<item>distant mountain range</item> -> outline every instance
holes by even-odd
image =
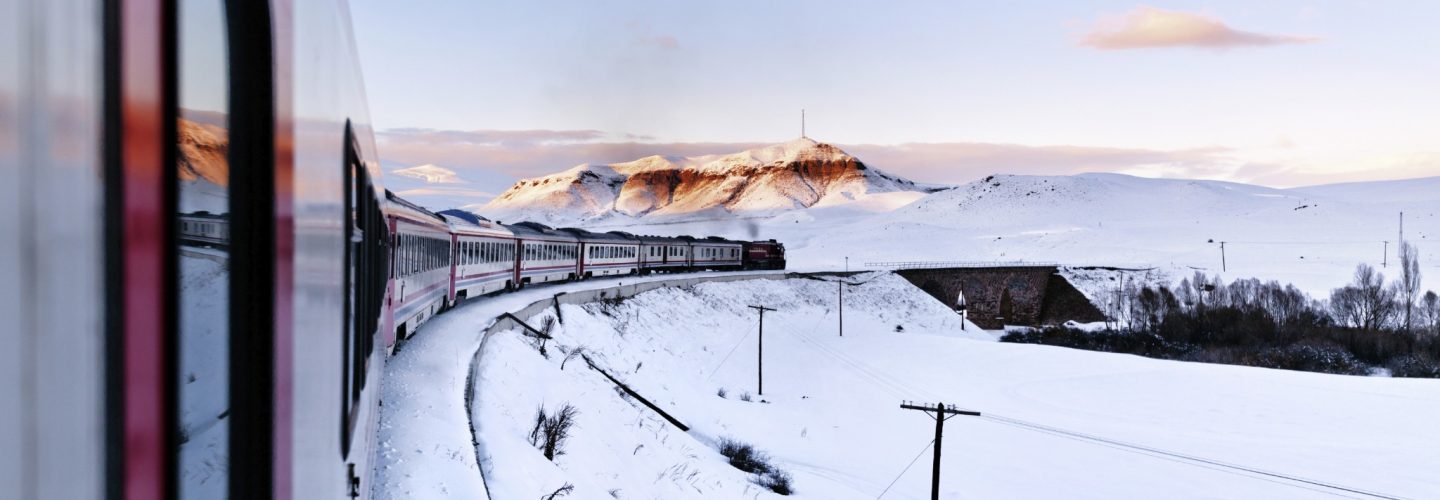
[[[557,224],[572,224],[595,220],[649,222],[711,219],[732,214],[761,215],[856,201],[878,193],[927,192],[938,189],[874,169],[839,148],[802,137],[785,143],[730,154],[687,157],[651,156],[628,162],[601,165],[583,164],[556,174],[521,180],[486,205],[465,207],[493,219],[512,220],[525,219]]]

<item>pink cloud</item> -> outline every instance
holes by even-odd
[[[1264,34],[1234,29],[1216,18],[1200,14],[1165,10],[1142,6],[1126,14],[1103,19],[1079,40],[1080,45],[1102,50],[1114,50],[1175,47],[1230,48],[1268,46],[1282,44],[1311,43],[1320,40],[1316,37]]]

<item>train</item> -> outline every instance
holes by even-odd
[[[426,320],[464,300],[493,293],[511,291],[538,284],[587,280],[596,278],[678,272],[785,269],[784,245],[774,240],[742,241],[713,237],[635,235],[624,231],[593,232],[579,227],[555,228],[535,222],[502,223],[462,210],[429,211],[386,190],[388,226],[394,250],[392,264],[391,323],[387,345],[405,341]]]
[[[0,271],[14,286],[0,287],[0,370],[0,430],[0,498],[134,500],[232,498],[289,500],[368,498],[385,359],[428,320],[466,301],[542,284],[668,272],[786,268],[784,245],[774,240],[738,241],[715,237],[659,236],[494,221],[463,211],[432,212],[385,190],[346,1],[104,0],[17,0],[0,19],[0,197]]]

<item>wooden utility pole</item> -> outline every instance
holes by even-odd
[[[843,297],[844,283],[843,280],[837,282],[838,294],[839,329],[839,336],[843,338]]]
[[[974,411],[960,410],[953,406],[940,403],[933,406],[919,405],[909,402],[902,402],[900,407],[904,409],[924,411],[936,421],[933,458],[932,485],[931,500],[940,500],[940,475],[943,429],[944,421],[956,415],[975,416],[981,416],[980,412]],[[933,417],[929,414],[933,412]]]
[[[1228,267],[1226,263],[1225,248],[1226,242],[1222,241],[1220,243],[1220,247],[1222,255],[1222,272],[1228,271]]]
[[[1382,255],[1382,268],[1388,267],[1388,241],[1381,242],[1384,244]]]
[[[775,309],[762,306],[752,305],[747,307],[759,310],[759,330],[757,356],[757,395],[763,395],[763,319],[765,311],[775,311]]]

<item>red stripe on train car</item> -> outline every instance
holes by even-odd
[[[172,450],[168,437],[172,429],[167,365],[172,314],[167,292],[175,281],[167,262],[166,232],[174,208],[166,191],[167,157],[167,92],[172,92],[165,65],[172,27],[167,25],[165,14],[168,3],[160,0],[132,0],[121,3],[119,34],[120,52],[119,89],[122,130],[120,145],[121,204],[124,238],[122,264],[123,344],[123,497],[130,500],[146,500],[169,497]]]
[[[275,155],[274,159],[275,191],[274,221],[275,239],[274,348],[273,467],[273,500],[288,500],[292,499],[293,393],[292,377],[294,373],[293,330],[294,251],[293,220],[295,188],[294,173],[294,110],[293,95],[294,7],[290,0],[275,0],[272,5],[274,76]]]

